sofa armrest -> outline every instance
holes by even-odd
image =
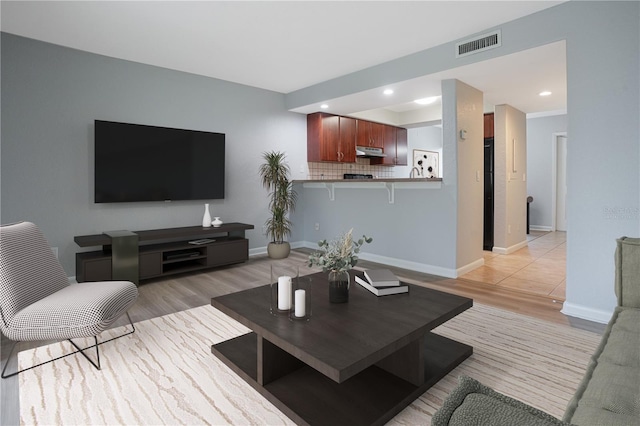
[[[623,237],[616,240],[617,246],[615,256],[615,292],[618,299],[618,306],[636,308],[640,308],[640,238],[635,238]]]
[[[593,354],[584,376],[565,412],[563,420],[578,425],[640,425],[640,334],[638,330],[640,323],[640,309],[617,307],[605,331],[598,347]]]
[[[562,426],[570,425],[544,412],[498,392],[469,377],[461,376],[457,386],[444,401],[443,405],[432,417],[432,426],[478,425],[507,426],[519,425],[538,426]]]

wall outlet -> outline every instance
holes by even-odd
[[[316,231],[319,231],[320,227],[320,224],[319,223],[315,223],[315,226],[314,227]]]
[[[508,234],[511,234],[511,225],[508,225]]]
[[[51,247],[51,249],[54,254],[56,258],[59,258],[58,253],[58,247]]]

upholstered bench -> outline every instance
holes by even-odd
[[[622,238],[617,240],[615,290],[618,300],[618,305],[604,333],[600,344],[592,357],[582,381],[561,420],[515,399],[499,393],[468,377],[461,377],[459,383],[432,418],[432,425],[568,425],[640,425],[640,238]]]

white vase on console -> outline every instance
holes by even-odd
[[[212,223],[213,227],[220,227],[223,223],[223,221],[219,218],[221,217],[215,217]]]
[[[209,205],[207,202],[205,205],[205,210],[202,222],[202,226],[205,227],[211,227],[212,223],[211,216],[209,210]]]

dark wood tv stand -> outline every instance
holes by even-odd
[[[136,282],[142,280],[243,262],[248,259],[248,241],[245,237],[245,230],[255,229],[253,225],[241,223],[229,223],[216,227],[204,228],[200,226],[137,231],[132,232],[137,238],[137,255],[132,261],[137,261],[138,276]],[[79,247],[102,246],[102,250],[76,253],[76,278],[78,282],[120,279],[115,268],[112,237],[105,233],[92,235],[75,236],[74,240]],[[215,241],[199,245],[190,244],[190,240],[211,239]]]

